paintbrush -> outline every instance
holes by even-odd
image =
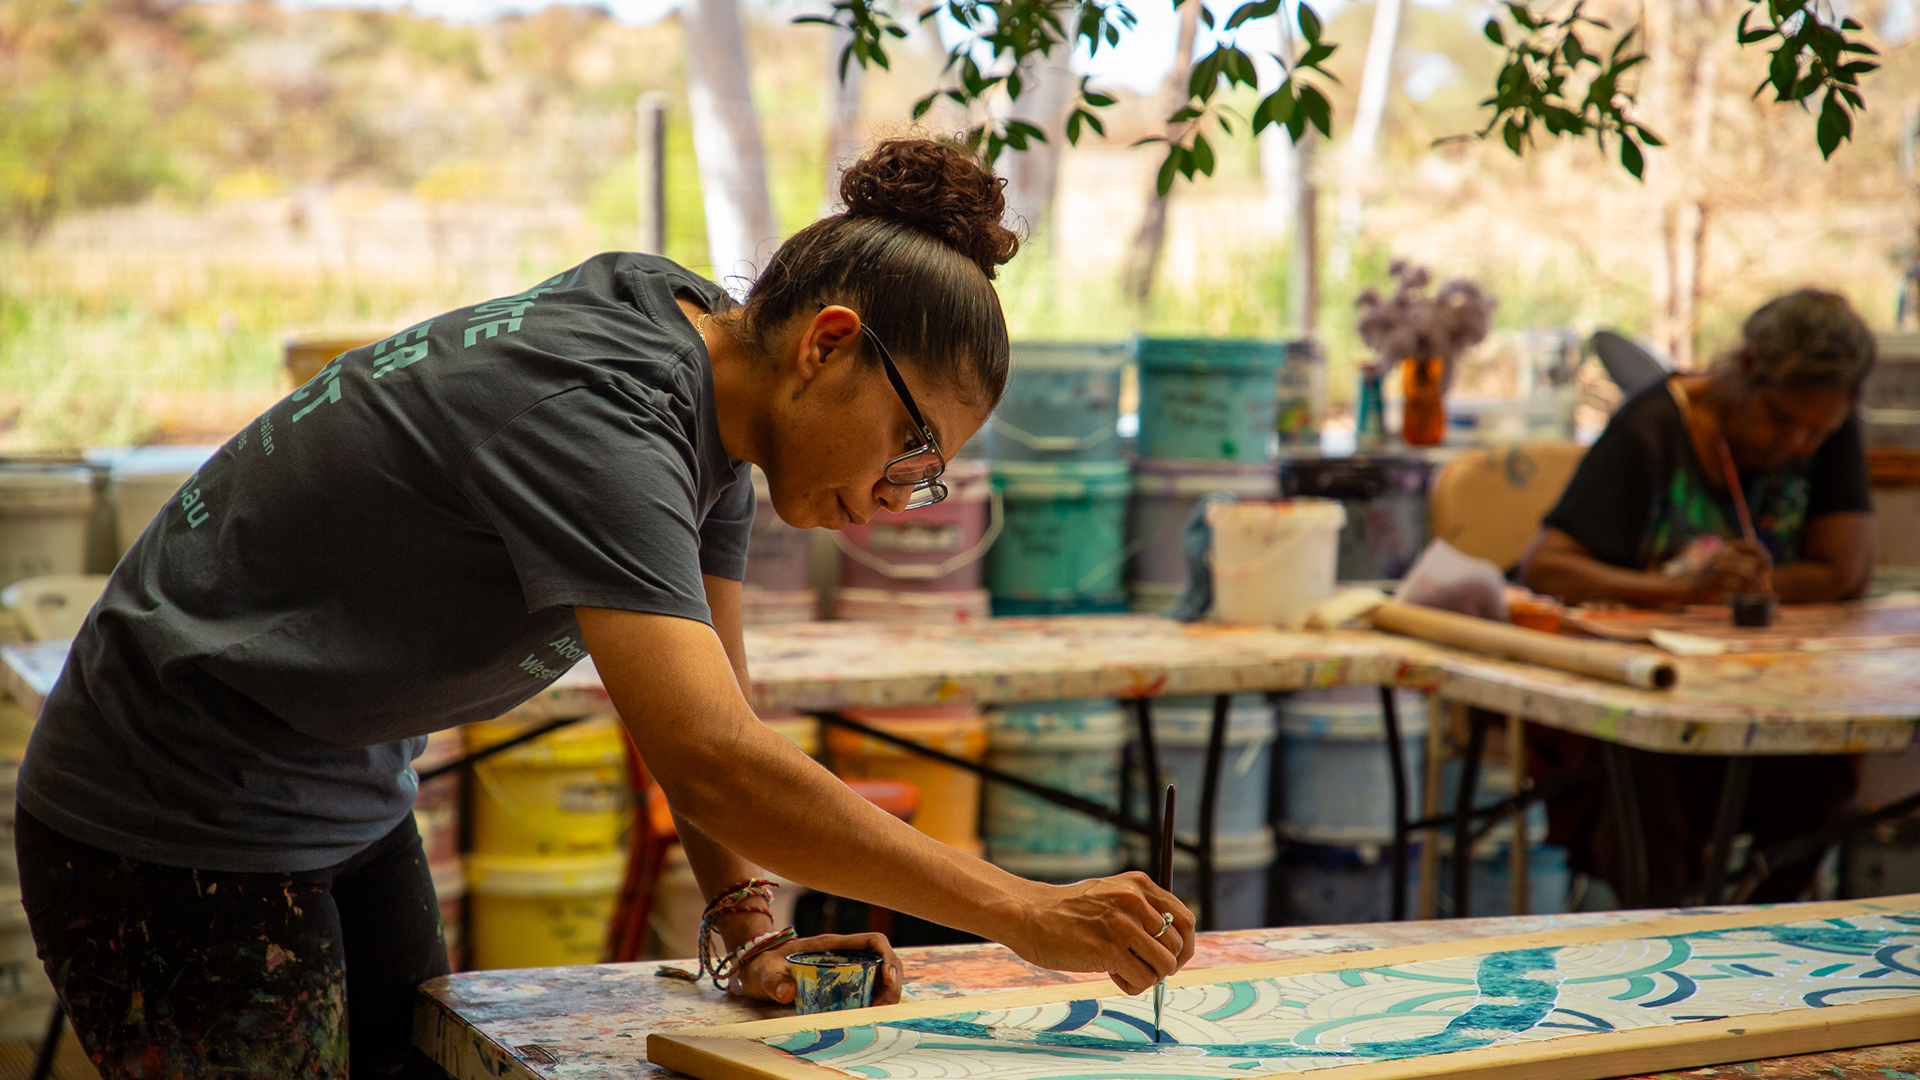
[[[1168,783],[1165,792],[1163,811],[1160,827],[1159,864],[1156,882],[1162,889],[1171,892],[1171,878],[1174,843],[1175,786]],[[1161,978],[1154,987],[1154,1042],[1158,1045],[1162,1040],[1161,1025],[1165,992],[1165,979]]]
[[[1730,447],[1723,435],[1718,441],[1717,446],[1724,481],[1729,491],[1745,539],[1758,547],[1760,543],[1744,494]],[[1763,591],[1770,596],[1773,592],[1769,571],[1763,570],[1761,580]]]

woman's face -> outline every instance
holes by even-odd
[[[1845,422],[1853,407],[1852,396],[1838,389],[1763,387],[1742,393],[1729,412],[1725,433],[1738,465],[1757,470],[1771,469],[1810,455]]]
[[[865,522],[882,508],[902,510],[910,489],[884,480],[886,463],[922,442],[904,404],[875,357],[861,358],[859,320],[846,308],[828,307],[789,342],[771,412],[767,459],[762,464],[776,511],[790,526],[838,528]],[[918,373],[910,357],[892,354],[915,403],[933,429],[941,451],[949,460],[985,421],[985,411],[950,392],[934,388]]]

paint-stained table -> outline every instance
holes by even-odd
[[[646,1035],[789,1014],[789,1008],[746,1003],[711,988],[655,976],[656,962],[457,974],[425,984],[415,1011],[415,1042],[458,1080],[605,1080],[676,1076],[646,1061]],[[1191,969],[1663,918],[1672,910],[1237,931],[1201,935]],[[923,1000],[1086,980],[1029,966],[1002,947],[988,945],[903,950],[909,999]],[[1662,1074],[1673,1077],[1790,1080],[1837,1077],[1899,1078],[1920,1075],[1920,1042]],[[691,960],[674,963],[691,971]]]
[[[1643,690],[1374,631],[1290,632],[1272,629],[1177,623],[1149,615],[998,619],[971,625],[935,627],[826,622],[749,629],[746,638],[757,708],[816,710],[970,702],[995,703],[1093,697],[1137,698],[1172,694],[1201,695],[1344,685],[1394,685],[1434,692],[1441,698],[1643,749],[1677,753],[1737,755],[1893,751],[1920,744],[1920,635],[1873,634],[1793,641],[1780,650],[1678,658],[1679,685],[1668,691]],[[524,708],[529,715],[576,713],[604,701],[590,666],[584,664]],[[1892,615],[1910,616],[1920,630],[1920,600],[1887,600],[1848,605],[1882,630]]]

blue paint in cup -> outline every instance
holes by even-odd
[[[871,1003],[879,969],[883,958],[879,952],[868,950],[826,950],[791,954],[787,959],[796,983],[795,1008],[798,1015],[869,1007]]]

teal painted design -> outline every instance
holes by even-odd
[[[1267,1073],[1305,1072],[1340,1065],[1428,1057],[1498,1045],[1911,996],[1920,1015],[1920,912],[1483,954],[1410,964],[1186,987],[1169,991],[1163,1027],[1171,1042],[1152,1043],[1150,999],[1114,997],[883,1023],[769,1039],[768,1044],[825,1067],[872,1080],[991,1074],[998,1080],[1094,1080],[1237,1077],[1256,1067]]]

